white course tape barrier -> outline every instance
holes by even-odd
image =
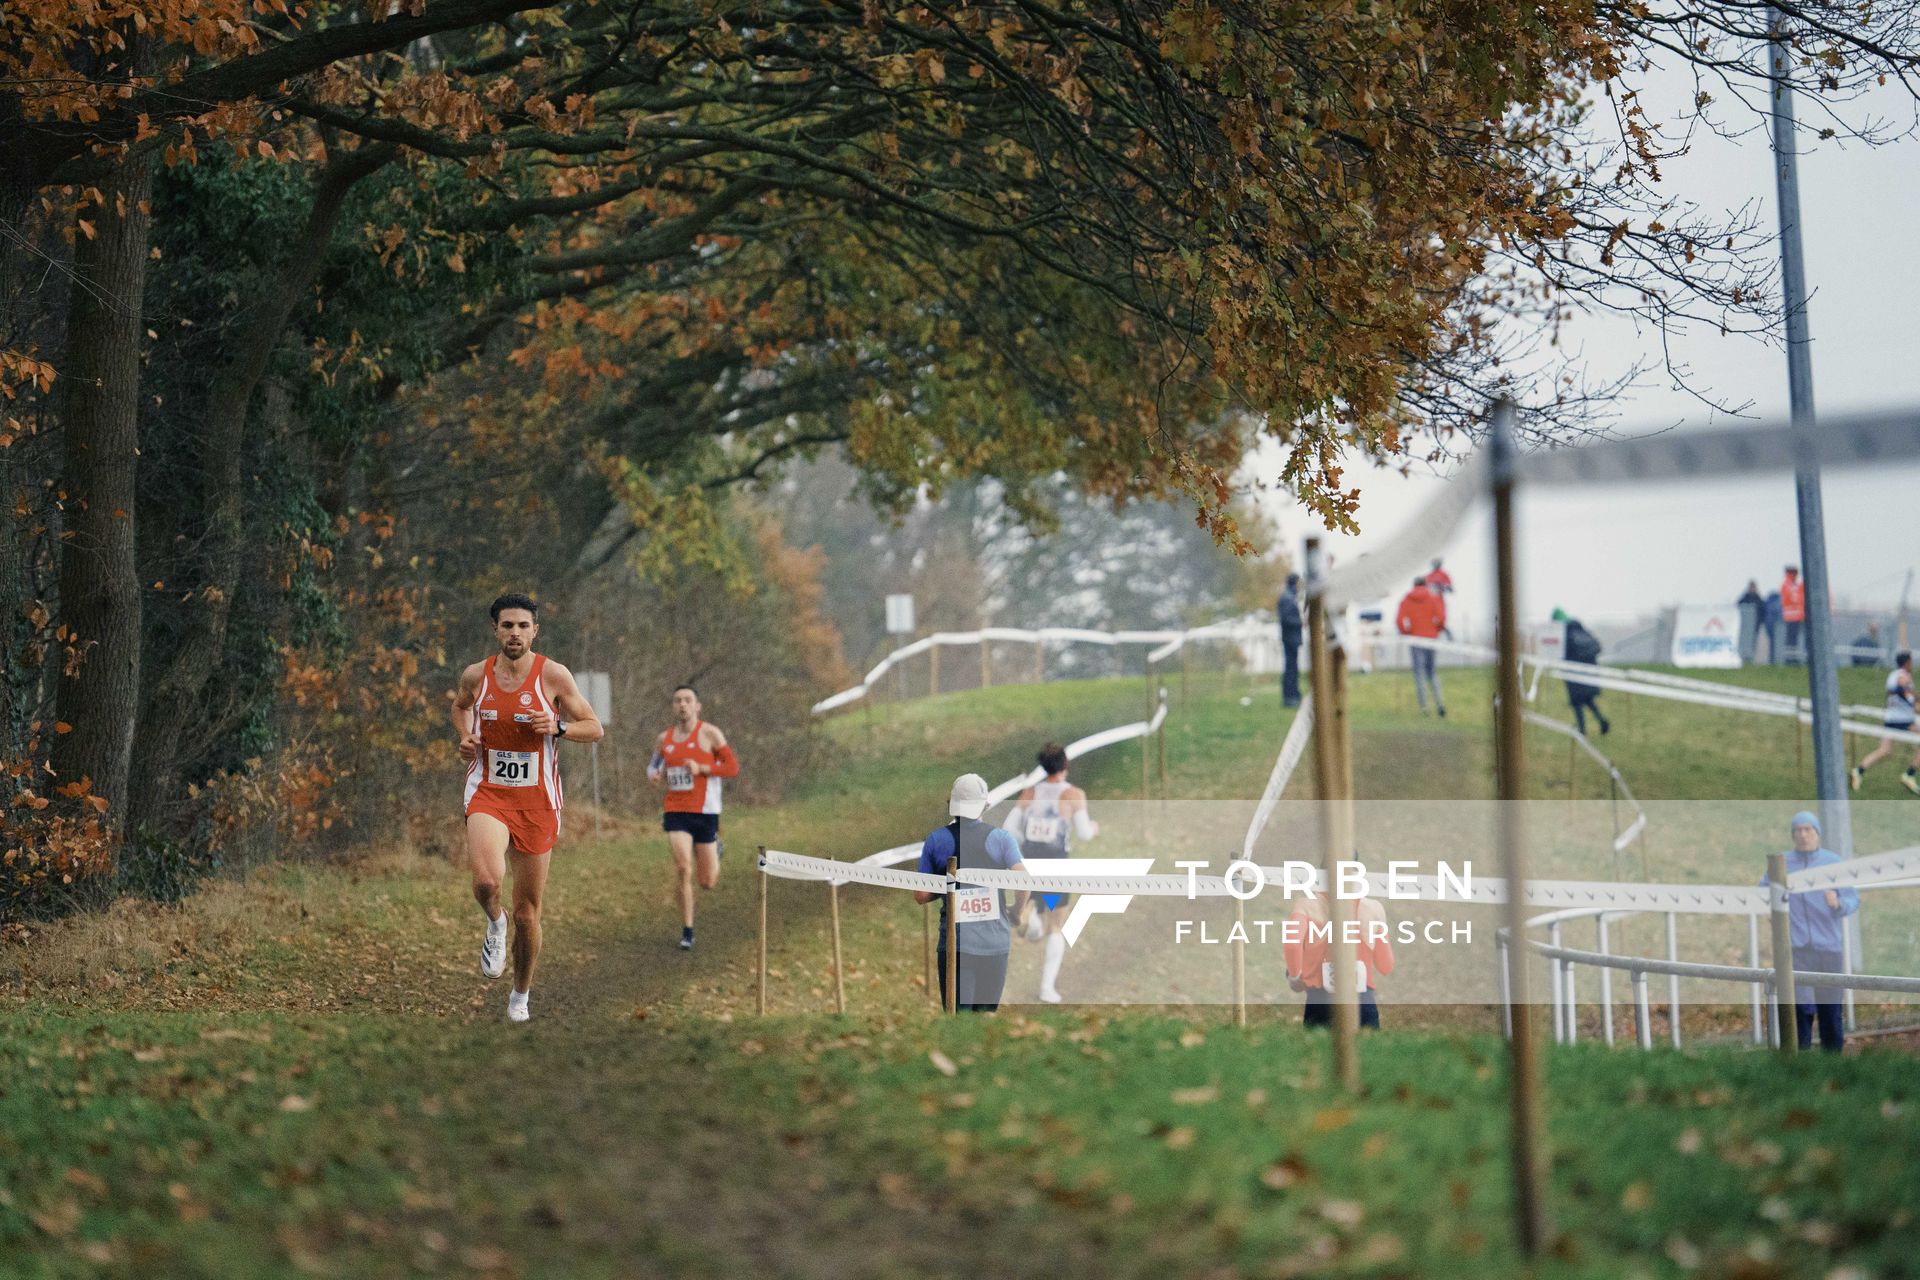
[[[1250,861],[1257,843],[1310,742],[1314,710],[1311,695],[1302,699],[1276,760],[1263,793],[1243,839],[1242,858]]]
[[[1638,483],[1653,480],[1720,478],[1739,473],[1792,470],[1804,452],[1826,467],[1880,465],[1920,456],[1920,410],[1906,409],[1855,415],[1821,415],[1816,430],[1801,432],[1788,421],[1749,423],[1701,431],[1665,432],[1589,446],[1533,452],[1516,459],[1516,478],[1523,484]]]
[[[1148,657],[1154,662],[1176,651],[1190,639],[1231,637],[1239,640],[1257,633],[1256,624],[1243,620],[1187,630],[1126,630],[1111,632],[1072,628],[1046,628],[1035,630],[1012,628],[989,628],[968,632],[940,632],[917,640],[889,653],[865,675],[861,683],[822,699],[810,709],[817,716],[861,700],[892,668],[935,647],[972,647],[996,641],[1049,645],[1088,644],[1109,647],[1137,644],[1160,645]]]
[[[1536,673],[1612,691],[1723,709],[1793,718],[1810,725],[1812,718],[1807,699],[1720,682],[1673,676],[1634,668],[1581,663],[1523,654],[1520,663],[1534,668]],[[1920,732],[1889,728],[1871,721],[1842,719],[1839,726],[1843,734],[1920,744]],[[1421,647],[1491,663],[1498,661],[1494,650],[1445,640],[1400,636],[1409,647]],[[1849,706],[1842,713],[1871,716],[1879,714],[1873,707]]]
[[[1633,678],[1638,681],[1711,694],[1733,693],[1749,700],[1810,712],[1811,700],[1807,697],[1652,671],[1639,668],[1614,668],[1631,672]],[[1872,720],[1883,714],[1881,708],[1859,704],[1847,704],[1840,707],[1841,715]]]
[[[1634,808],[1635,819],[1617,834],[1613,842],[1613,849],[1618,852],[1628,847],[1646,826],[1647,816],[1616,766],[1585,737],[1576,727],[1529,710],[1523,710],[1523,719],[1527,722],[1569,738],[1606,771],[1617,787],[1621,796]]]
[[[1343,612],[1349,604],[1369,602],[1398,591],[1430,560],[1436,547],[1443,547],[1488,485],[1484,461],[1477,453],[1462,467],[1423,510],[1384,545],[1349,562],[1335,564],[1326,575],[1322,591],[1329,614]]]
[[[1789,887],[1796,893],[1843,887],[1895,887],[1920,876],[1920,845],[1791,873],[1788,878]]]
[[[1858,415],[1822,416],[1816,431],[1802,432],[1785,421],[1745,424],[1701,431],[1677,432],[1665,430],[1600,444],[1535,451],[1515,459],[1515,480],[1521,484],[1639,483],[1793,469],[1803,455],[1816,458],[1826,467],[1878,465],[1920,457],[1920,410],[1911,409]],[[1491,477],[1483,455],[1476,452],[1414,519],[1382,546],[1348,564],[1333,565],[1322,588],[1328,607],[1336,611],[1399,591],[1429,561],[1436,547],[1443,546],[1488,488]]]
[[[980,885],[1010,892],[1025,890],[1050,893],[1064,892],[1124,896],[1189,897],[1190,882],[1187,874],[1085,875],[1062,871],[1037,874],[1029,872],[962,868],[955,873],[957,883]],[[1223,877],[1195,875],[1192,883],[1193,897],[1217,897],[1230,896]]]
[[[1790,702],[1774,702],[1743,695],[1752,691],[1713,693],[1648,682],[1629,669],[1530,657],[1522,661],[1536,664],[1557,678],[1604,689],[1723,709],[1795,719],[1804,724],[1812,724],[1812,714]],[[1854,720],[1841,719],[1837,726],[1841,732],[1858,736],[1920,744],[1920,733]]]
[[[783,878],[841,883],[856,882],[883,887],[944,894],[949,887],[945,877],[865,863],[851,863],[781,851],[766,850],[759,863],[768,874]]]
[[[1151,720],[1134,722],[1100,731],[1077,740],[1064,748],[1069,760],[1077,759],[1090,752],[1128,740],[1151,735],[1159,730],[1167,716],[1167,703],[1161,700]],[[1037,767],[1003,782],[989,791],[988,808],[992,808],[1043,779],[1045,773]],[[887,849],[859,859],[858,865],[891,866],[918,859],[922,845],[916,842]]]
[[[1212,639],[1225,640],[1244,645],[1257,637],[1271,635],[1271,624],[1264,620],[1239,619],[1210,624],[1175,634],[1160,647],[1151,651],[1146,659],[1150,664],[1166,660],[1184,648],[1188,643]]]
[[[1105,874],[1091,867],[1073,872],[1049,859],[1041,875],[1017,871],[961,869],[952,878],[768,850],[759,864],[769,875],[798,880],[866,883],[880,887],[944,894],[955,884],[979,885],[1004,891],[1063,892],[1133,897],[1210,898],[1233,896],[1224,876],[1193,874]],[[1537,908],[1726,915],[1766,914],[1770,907],[1768,890],[1758,886],[1623,883],[1562,880],[1527,881],[1526,904]],[[1920,847],[1913,847],[1790,874],[1787,887],[1795,894],[1834,888],[1899,888],[1920,878]],[[1509,897],[1505,878],[1471,876],[1464,885],[1453,876],[1366,874],[1367,894],[1383,900],[1463,903],[1482,906],[1503,905]],[[1326,891],[1324,869],[1298,863],[1260,868],[1268,887]],[[1257,887],[1250,873],[1235,877],[1238,889],[1250,896]]]

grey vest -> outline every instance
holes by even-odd
[[[959,924],[957,931],[957,950],[963,955],[1003,955],[1009,953],[1011,935],[1005,916],[1004,899],[1000,899],[1001,910],[992,919]],[[988,856],[986,850],[987,837],[995,828],[977,819],[956,818],[947,828],[954,836],[959,868],[973,870],[998,869]],[[940,937],[944,940],[947,921],[947,905],[944,896],[941,900]]]

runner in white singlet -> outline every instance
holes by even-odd
[[[1895,663],[1886,680],[1884,723],[1886,728],[1911,733],[1920,721],[1920,709],[1916,709],[1916,690],[1912,672],[1912,653],[1903,649],[1895,657]],[[1886,737],[1850,771],[1851,789],[1859,790],[1866,771],[1893,753],[1894,740]],[[1907,768],[1900,778],[1901,785],[1914,794],[1920,795],[1920,748],[1916,748]]]
[[[1023,859],[1056,859],[1070,857],[1071,838],[1092,839],[1098,834],[1099,826],[1090,817],[1086,792],[1066,781],[1069,761],[1064,747],[1049,743],[1036,756],[1046,778],[1024,791],[1002,826],[1021,840]],[[1067,946],[1063,933],[1070,893],[1040,893],[1033,898],[1033,919],[1027,923],[1030,941],[1043,937],[1045,950],[1038,998],[1047,1003],[1060,1003],[1062,998],[1055,986]]]

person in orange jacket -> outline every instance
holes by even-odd
[[[1400,603],[1396,617],[1396,626],[1400,635],[1417,639],[1437,639],[1446,626],[1446,606],[1441,596],[1429,588],[1426,577],[1414,578],[1412,588]],[[1435,649],[1427,645],[1410,644],[1409,654],[1416,692],[1416,699],[1422,715],[1426,714],[1426,686],[1431,687],[1438,716],[1446,717],[1446,708],[1437,674]]]
[[[1303,1027],[1326,1027],[1332,1023],[1332,943],[1327,902],[1311,890],[1300,899],[1283,927],[1283,949],[1290,988],[1306,992]],[[1395,963],[1384,910],[1375,898],[1355,898],[1351,918],[1358,922],[1359,936],[1355,948],[1359,993],[1358,1010],[1360,1026],[1377,1030],[1381,1026],[1376,991],[1376,979],[1392,973]]]
[[[1780,589],[1781,618],[1785,626],[1784,651],[1790,663],[1801,653],[1802,631],[1805,618],[1805,586],[1799,575],[1797,566],[1787,565]]]

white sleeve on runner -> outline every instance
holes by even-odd
[[[1017,805],[1010,809],[1002,821],[1002,829],[1018,837],[1023,834],[1026,810],[1023,806]]]
[[[1094,838],[1097,829],[1090,817],[1088,810],[1083,806],[1075,811],[1073,818],[1075,834],[1079,839],[1086,840]]]

